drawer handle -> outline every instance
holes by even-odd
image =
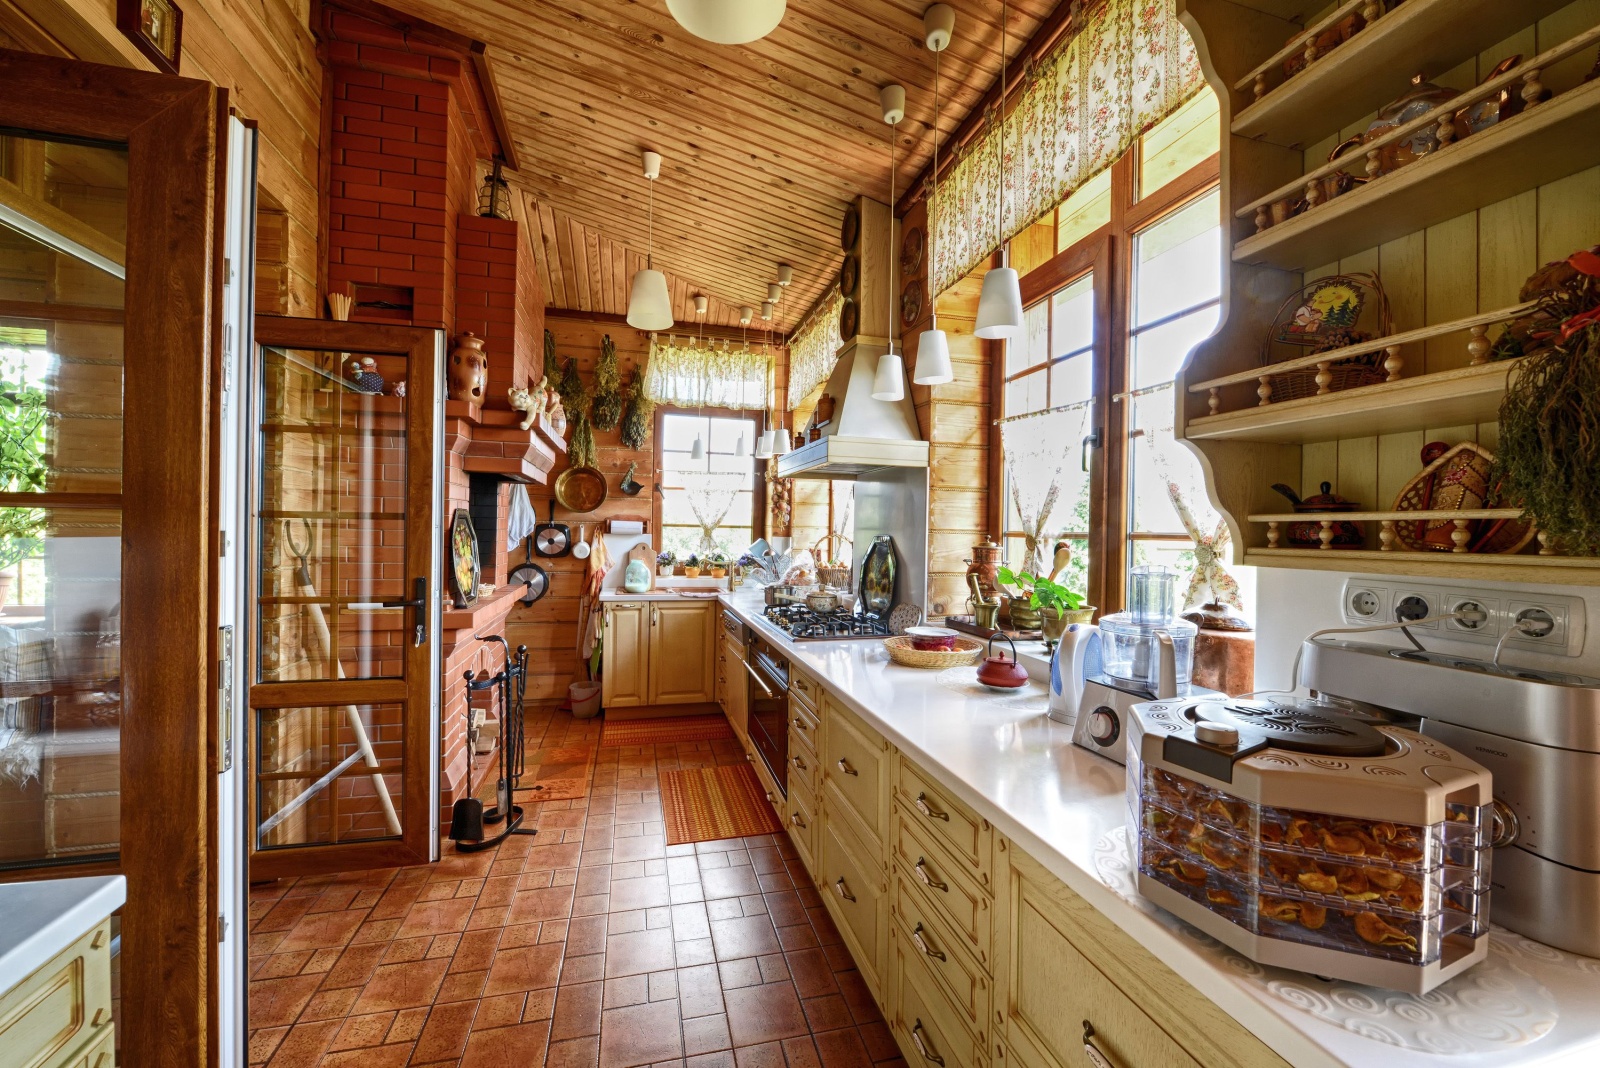
[[[841,876],[835,881],[835,889],[841,899],[850,902],[854,902],[858,899],[848,889],[843,877]]]
[[[936,1065],[943,1066],[945,1062],[944,1058],[935,1052],[932,1052],[922,1036],[924,1028],[920,1018],[915,1021],[911,1034],[912,1039],[920,1055],[926,1060]]]
[[[804,829],[808,826],[797,811],[790,815],[791,824],[797,827]]]
[[[914,866],[914,870],[922,883],[931,888],[943,892],[948,892],[948,883],[934,879],[929,874],[924,857],[919,859]]]
[[[808,766],[801,757],[796,756],[792,758],[792,762],[797,769],[802,770],[808,770]]]
[[[1094,1068],[1116,1068],[1108,1056],[1100,1050],[1094,1041],[1095,1029],[1089,1021],[1083,1020],[1083,1045],[1085,1056]]]
[[[95,932],[90,945],[90,949],[97,950],[101,948],[105,943],[105,938],[106,934],[104,929],[100,929]]]
[[[809,727],[801,717],[793,717],[792,722],[796,728],[803,731]]]
[[[924,939],[923,935],[924,925],[919,922],[912,931],[911,936],[913,941],[919,950],[925,955],[941,962],[947,961],[947,956],[944,952],[931,948]]]
[[[854,776],[858,776],[859,772],[850,765],[846,758],[840,757],[836,763],[841,772],[847,775]]]
[[[90,1023],[90,1027],[98,1028],[101,1024],[106,1015],[107,1010],[103,1007],[97,1009]]]
[[[931,808],[927,803],[925,793],[919,793],[915,801],[916,806],[925,817],[948,822],[950,818],[948,813]]]

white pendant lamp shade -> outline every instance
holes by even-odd
[[[667,9],[680,25],[697,37],[719,44],[743,44],[760,39],[776,28],[785,14],[786,0],[666,0]]]
[[[773,456],[774,438],[774,431],[769,429],[758,436],[757,443],[754,453],[755,458],[761,460],[769,459]]]
[[[1020,340],[1024,333],[1024,316],[1018,272],[1009,266],[991,269],[984,277],[974,333],[980,338]]]
[[[743,458],[746,454],[745,438],[742,431],[736,442],[735,458]]]
[[[691,447],[690,458],[693,460],[704,460],[706,455],[706,450],[703,438],[698,433]]]
[[[773,431],[774,437],[773,455],[780,456],[789,453],[792,447],[790,436],[784,428],[778,427]]]
[[[947,383],[954,379],[946,332],[937,328],[921,332],[919,338],[916,367],[912,380],[919,385],[935,385]]]
[[[669,293],[665,276],[662,272],[649,268],[637,271],[633,276],[626,319],[627,323],[636,329],[658,331],[671,329],[674,324]]]
[[[880,355],[876,367],[872,397],[877,400],[889,402],[898,402],[904,398],[904,368],[902,356],[892,351]]]

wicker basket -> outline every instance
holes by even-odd
[[[1315,279],[1285,299],[1263,346],[1261,362],[1266,369],[1285,357],[1275,355],[1274,343],[1301,346],[1308,355],[1361,343],[1372,338],[1371,330],[1360,330],[1354,322],[1344,329],[1326,328],[1306,334],[1305,340],[1289,341],[1290,323],[1315,289],[1340,284],[1368,293],[1375,301],[1376,324],[1363,308],[1360,318],[1363,324],[1376,326],[1376,336],[1383,337],[1393,333],[1391,309],[1381,282],[1375,274],[1357,273]],[[1388,355],[1381,351],[1330,362],[1327,370],[1331,377],[1327,391],[1334,392],[1387,381],[1387,374],[1382,366]],[[1281,402],[1319,395],[1318,368],[1312,367],[1272,375],[1272,402]]]
[[[841,558],[840,548],[851,544],[848,539],[836,533],[828,533],[819,538],[813,547],[813,555],[818,563],[818,579],[823,586],[838,589],[850,589],[851,569],[847,567],[837,568],[820,566],[825,561]]]
[[[908,636],[897,636],[884,639],[884,645],[893,661],[904,666],[922,669],[936,670],[962,666],[969,666],[977,661],[985,649],[984,642],[957,636],[955,650],[917,650]]]

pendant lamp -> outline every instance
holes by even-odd
[[[644,176],[650,183],[650,197],[647,252],[647,267],[633,274],[626,318],[627,323],[636,329],[659,331],[671,329],[674,324],[668,287],[663,273],[653,269],[653,183],[659,176],[662,157],[659,153],[647,150],[643,154]]]
[[[997,170],[997,232],[1001,239],[1003,265],[988,272],[984,277],[974,333],[984,339],[1020,340],[1024,334],[1024,315],[1018,272],[1009,266],[1009,249],[1004,239],[1005,211],[1006,135],[1007,119],[1005,106],[1008,4],[1002,1],[1002,56],[1000,90],[999,164]]]
[[[935,55],[934,100],[935,112],[930,194],[928,198],[929,222],[927,228],[929,244],[928,259],[932,264],[937,232],[932,212],[937,199],[939,124],[940,117],[939,94],[940,54],[950,43],[954,26],[954,13],[946,4],[935,4],[924,13],[925,43]],[[916,367],[912,382],[921,385],[937,385],[954,380],[947,335],[937,325],[937,295],[931,303],[931,327],[919,335]]]
[[[756,459],[765,460],[773,458],[776,439],[776,432],[771,429],[765,431],[759,436],[754,455]]]
[[[744,44],[760,39],[776,28],[785,14],[786,0],[666,0],[666,7],[677,22],[695,36],[719,44]]]
[[[898,402],[904,399],[904,360],[895,350],[895,324],[891,325],[888,351],[878,357],[871,397],[879,401]],[[883,120],[891,126],[890,138],[891,154],[889,203],[892,217],[895,200],[896,156],[896,126],[904,117],[905,89],[897,83],[880,87],[880,102]],[[889,245],[889,292],[896,293],[894,273],[896,257],[894,253],[895,243],[892,239]]]

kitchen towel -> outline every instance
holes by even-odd
[[[507,551],[513,550],[532,533],[537,524],[536,514],[531,503],[525,486],[521,484],[513,484],[510,495],[507,524]]]

